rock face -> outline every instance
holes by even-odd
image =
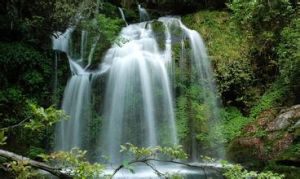
[[[275,109],[265,111],[261,113],[255,121],[251,123],[244,127],[243,131],[243,135],[233,140],[230,145],[228,149],[228,156],[227,156],[230,160],[248,165],[248,166],[252,164],[257,165],[257,163],[261,163],[265,164],[270,161],[279,162],[284,161],[288,163],[293,163],[293,165],[300,165],[300,105],[296,105],[280,111]],[[253,161],[258,162],[255,164],[253,164]]]

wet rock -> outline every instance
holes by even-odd
[[[268,123],[274,119],[275,119],[277,114],[278,114],[278,111],[275,109],[268,109],[270,110],[266,110],[261,113],[258,117],[256,122],[258,126],[262,127],[263,128],[267,127]]]

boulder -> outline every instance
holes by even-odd
[[[300,146],[299,142],[300,130],[300,105],[296,105],[281,111],[273,110],[267,110],[261,113],[256,120],[247,125],[243,129],[243,135],[233,140],[230,144],[228,148],[228,159],[246,165],[250,163],[254,160],[262,164],[266,163],[269,161],[290,161],[293,163],[297,163],[300,159],[299,152],[300,154]]]

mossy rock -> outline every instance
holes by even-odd
[[[236,139],[232,141],[228,147],[227,152],[227,156],[226,156],[229,160],[234,162],[239,163],[247,167],[251,167],[264,166],[265,161],[260,158],[258,154],[258,150],[254,145],[253,147],[245,146],[241,145],[239,139]]]
[[[151,23],[152,29],[155,35],[154,35],[158,43],[158,45],[161,50],[165,50],[165,41],[166,37],[165,36],[165,27],[163,23],[159,21],[156,20]]]

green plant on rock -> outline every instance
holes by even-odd
[[[83,151],[77,148],[73,148],[70,152],[66,152],[62,151],[52,153],[49,155],[42,154],[39,156],[43,158],[43,160],[60,168],[69,168],[71,169],[69,174],[75,178],[76,179],[86,179],[98,177],[101,174],[105,167],[99,163],[95,163],[93,164],[87,161],[86,156],[86,151]]]
[[[87,54],[84,54],[86,58],[90,62],[95,65],[101,60],[102,56],[105,52],[113,43],[118,44],[120,47],[122,44],[127,42],[127,39],[125,39],[117,38],[119,32],[120,32],[122,25],[123,27],[122,21],[118,18],[107,17],[106,15],[102,14],[96,14],[94,18],[87,18],[80,21],[79,26],[77,29],[81,34],[81,30],[87,32],[87,43],[88,49],[92,49],[95,52]],[[98,61],[95,61],[95,59],[98,59]]]

